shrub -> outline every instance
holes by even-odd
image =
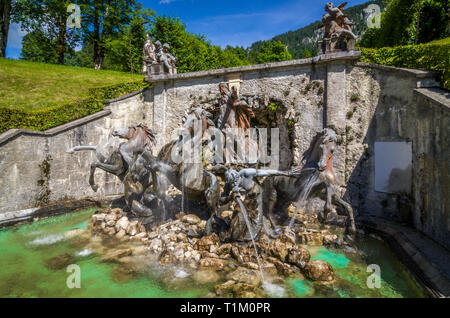
[[[10,108],[4,107],[0,107],[0,133],[15,128],[22,128],[36,130],[46,130],[66,123],[92,114],[102,110],[106,106],[102,103],[104,100],[116,98],[141,89],[149,85],[142,81],[138,82],[132,82],[100,88],[90,90],[90,97],[84,100],[74,103],[31,111]]]
[[[450,44],[445,41],[443,42],[439,42],[427,44],[412,45],[392,47],[386,47],[378,49],[358,48],[362,51],[361,61],[363,62],[379,64],[390,66],[417,69],[438,71],[441,75],[441,86],[450,91],[450,54]]]

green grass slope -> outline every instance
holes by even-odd
[[[80,101],[88,98],[92,90],[97,88],[116,85],[128,82],[143,81],[143,76],[120,72],[112,71],[108,71],[58,65],[13,60],[0,58],[0,107],[4,107],[23,110],[36,110]]]
[[[95,113],[105,108],[102,101],[119,97],[134,92],[149,85],[143,81],[144,76],[112,71],[100,71],[91,69],[13,60],[0,58],[0,133],[15,128],[22,128],[36,130],[46,130]]]

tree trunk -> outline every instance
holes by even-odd
[[[57,49],[58,55],[58,64],[64,64],[64,60],[66,43],[66,20],[64,16],[60,16],[59,26],[58,45],[58,51]]]
[[[12,0],[0,0],[0,57],[5,57],[6,55],[6,49],[8,37],[10,21],[11,1]]]
[[[97,4],[95,1],[94,6],[94,24],[93,39],[94,43],[93,52],[93,58],[94,68],[98,70],[101,69],[102,65],[103,59],[101,52],[103,51],[101,46],[100,43],[100,29],[99,12],[100,8],[95,4]]]

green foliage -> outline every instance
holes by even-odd
[[[311,52],[306,48],[305,49],[303,53],[302,58],[311,58],[312,56]]]
[[[362,52],[361,61],[364,62],[399,67],[437,71],[441,73],[441,84],[445,89],[450,90],[450,55],[449,57],[450,45],[447,41],[447,44],[425,44],[402,46],[392,47],[388,47],[377,49],[359,48]]]
[[[20,59],[24,60],[28,60],[34,62],[39,62],[55,64],[57,63],[57,53],[56,44],[54,40],[48,38],[44,33],[39,30],[35,30],[25,35],[22,40],[22,48],[21,55]]]
[[[200,35],[192,34],[186,31],[186,26],[178,18],[165,16],[156,16],[151,32],[153,39],[158,40],[162,43],[169,43],[171,52],[176,56],[177,60],[176,64],[179,73],[190,72],[245,65],[249,63],[245,58],[245,50],[242,48],[235,48],[228,46],[224,51],[218,46],[214,46],[209,43],[204,36]]]
[[[264,41],[259,51],[256,56],[256,62],[259,64],[274,62],[284,61],[293,59],[292,57],[282,42],[278,41]]]
[[[388,4],[386,10],[382,13],[381,20],[381,27],[377,29],[375,28],[367,30],[359,44],[360,46],[373,48],[388,47],[402,45],[412,45],[418,43],[425,43],[437,39],[445,37],[447,32],[447,12],[449,9],[450,0],[391,0]]]
[[[56,106],[35,110],[28,110],[16,109],[5,107],[0,107],[0,133],[13,128],[23,128],[35,130],[46,130],[63,124],[95,113],[103,109],[104,105],[102,101],[119,97],[126,94],[146,87],[148,84],[140,81],[138,82],[132,82],[90,90],[90,95],[87,99],[77,102],[60,106]]]
[[[272,38],[272,41],[281,41],[288,49],[294,59],[304,58],[305,48],[314,56],[318,53],[316,41],[320,38],[317,30],[322,23],[318,20],[306,26],[294,31],[290,31],[276,36]],[[358,5],[345,9],[345,13],[354,24],[353,26],[353,30],[355,34],[359,35],[366,31],[367,27],[365,18],[362,11],[370,4],[378,4],[382,10],[385,8],[384,0],[373,0],[360,5]],[[250,55],[256,55],[260,50],[264,42],[263,41],[259,41],[252,44],[250,48]],[[326,3],[326,0],[321,6]]]

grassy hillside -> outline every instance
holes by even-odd
[[[78,102],[87,98],[92,94],[92,90],[97,88],[144,80],[143,76],[120,72],[110,71],[97,71],[93,69],[20,61],[0,58],[0,108],[9,108],[26,111],[29,110],[41,110],[50,107]]]
[[[318,29],[321,24],[321,15],[316,21],[304,27],[294,31],[290,31],[276,36],[271,39],[274,41],[281,41],[288,49],[294,59],[302,58],[306,48],[311,52],[313,56],[317,54],[317,47],[316,42],[321,36]],[[353,29],[354,33],[359,36],[364,33],[367,27],[366,24],[366,14],[363,10],[371,4],[378,4],[383,11],[385,6],[383,0],[372,0],[360,5],[349,7],[343,12],[348,15],[350,19],[354,24]],[[250,48],[251,51],[259,51],[263,41],[259,41],[252,44]],[[324,7],[326,2],[323,2]]]

